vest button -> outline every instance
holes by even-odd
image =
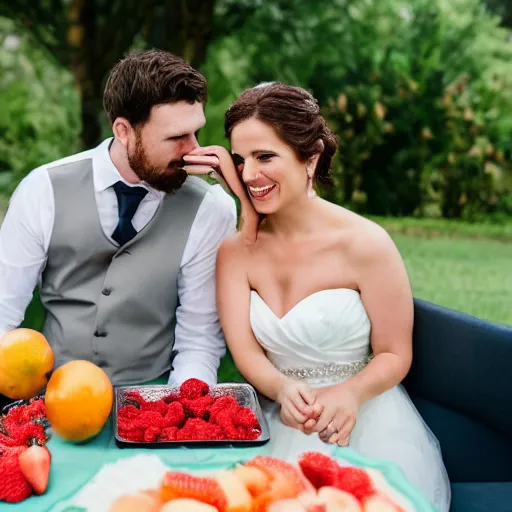
[[[112,289],[109,287],[102,289],[102,294],[106,296],[109,296],[111,293]]]

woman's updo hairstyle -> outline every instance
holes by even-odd
[[[332,158],[336,151],[338,143],[337,137],[333,134],[320,114],[320,109],[318,103],[312,95],[303,88],[287,85],[277,82],[270,82],[261,84],[243,92],[227,111],[225,117],[225,133],[227,138],[231,139],[232,130],[238,123],[251,118],[255,118],[271,126],[282,140],[294,151],[298,159],[302,162],[306,162],[317,154],[321,153],[314,175],[313,180],[325,183],[330,182],[330,170]]]

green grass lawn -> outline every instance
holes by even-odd
[[[512,225],[465,224],[454,222],[424,219],[380,219],[375,220],[388,229],[404,259],[411,280],[414,296],[485,319],[512,326]],[[40,329],[43,321],[43,314],[36,295],[26,313],[24,326]],[[241,379],[228,354],[221,367],[219,378],[225,381],[235,381]]]

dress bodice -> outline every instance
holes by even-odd
[[[371,325],[359,293],[354,290],[346,288],[338,288],[319,291],[304,298],[281,318],[277,317],[256,291],[251,291],[250,319],[252,329],[258,341],[265,350],[270,361],[279,369],[299,377],[321,377],[322,374],[315,375],[306,373],[312,369],[331,368],[331,373],[338,373],[338,377],[343,377],[341,368],[358,370],[366,364],[370,351],[370,337]]]

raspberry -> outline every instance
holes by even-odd
[[[184,424],[185,418],[185,413],[182,404],[179,402],[172,402],[168,407],[167,413],[164,418],[165,426],[168,427],[179,427]]]
[[[185,414],[190,417],[197,418],[208,419],[210,406],[213,402],[214,398],[210,396],[203,396],[192,400],[183,398],[181,402],[185,411]]]
[[[137,427],[135,428],[145,429],[151,426],[162,428],[166,426],[166,422],[162,415],[155,411],[141,411],[138,417],[133,420],[133,424]]]
[[[189,418],[183,427],[178,431],[177,436],[177,440],[183,441],[198,440],[207,440],[211,438],[209,432],[211,429],[211,425],[205,421],[201,419],[197,418]]]
[[[210,417],[209,421],[212,422],[216,420],[216,417],[219,412],[228,409],[235,411],[236,409],[240,407],[237,401],[234,397],[229,395],[226,395],[216,399],[210,407]]]
[[[136,417],[140,414],[140,410],[136,407],[132,405],[124,405],[119,408],[118,413],[119,418],[123,418],[132,419]]]
[[[143,411],[155,411],[159,413],[163,416],[167,413],[168,405],[164,402],[159,400],[159,401],[148,402],[144,402],[141,406],[140,410]]]
[[[241,407],[236,413],[234,419],[234,424],[237,426],[243,427],[247,429],[254,428],[260,428],[259,422],[256,416],[250,408],[246,407]]]
[[[160,436],[160,440],[163,441],[176,441],[177,437],[177,434],[179,430],[177,427],[173,426],[169,427],[166,427],[162,429]]]
[[[118,436],[127,441],[137,442],[141,442],[144,441],[144,431],[140,429],[130,430],[123,430],[119,428],[118,431]]]
[[[159,427],[154,426],[150,426],[145,430],[144,435],[144,441],[147,442],[153,442],[158,440],[160,436],[161,430]]]
[[[195,399],[207,395],[209,392],[209,388],[208,384],[198,379],[192,378],[182,383],[180,387],[180,398]]]

